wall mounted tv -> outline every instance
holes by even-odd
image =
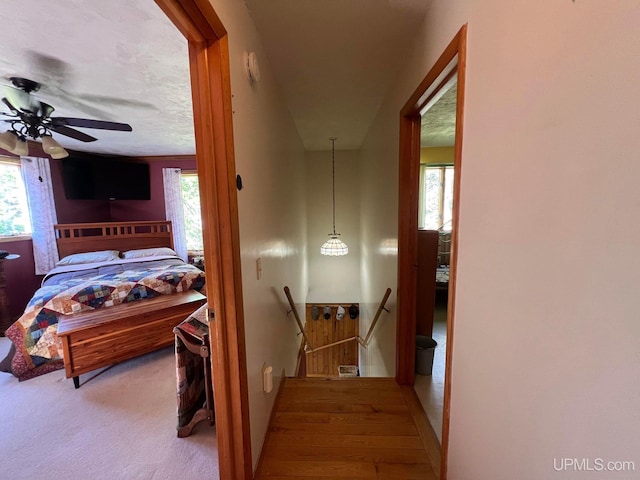
[[[77,155],[62,159],[62,174],[66,199],[76,200],[150,200],[150,180],[149,165],[126,157],[104,157],[95,155]]]

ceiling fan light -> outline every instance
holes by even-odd
[[[52,136],[48,135],[42,135],[42,141],[43,151],[54,159],[59,159],[67,157],[69,154]]]
[[[52,159],[60,159],[65,158],[69,156],[69,153],[63,148],[61,148],[61,151],[54,153],[48,154],[50,155]]]
[[[13,153],[20,156],[27,156],[29,153],[28,143],[22,139],[18,138]]]
[[[18,139],[17,135],[11,131],[7,131],[0,134],[0,148],[8,151],[12,153],[16,153],[14,151],[17,145]]]

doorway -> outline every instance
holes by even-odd
[[[196,158],[200,189],[203,223],[204,256],[207,269],[207,299],[209,307],[210,326],[212,375],[215,395],[215,410],[220,479],[247,480],[252,478],[252,461],[250,439],[242,286],[241,281],[235,162],[233,144],[229,52],[227,32],[210,3],[197,0],[154,0],[188,41],[196,149]]]
[[[421,346],[416,351],[416,374],[414,388],[438,440],[442,444],[442,424],[444,401],[444,389],[446,366],[448,291],[450,272],[451,240],[455,167],[455,139],[457,83],[457,71],[453,71],[450,78],[425,106],[421,113],[418,231],[418,265],[416,329],[416,344]]]
[[[453,344],[455,310],[457,247],[461,167],[461,162],[466,66],[466,24],[455,36],[405,104],[401,111],[400,128],[399,203],[399,219],[398,236],[397,359],[396,381],[401,385],[414,385],[415,378],[416,306],[417,294],[418,224],[421,115],[454,74],[457,75],[455,140],[454,153],[454,181],[449,279],[448,288],[446,332],[447,344],[443,401],[441,464],[440,479],[447,479],[447,464]]]

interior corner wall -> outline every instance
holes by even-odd
[[[283,372],[291,377],[294,373],[300,342],[295,321],[289,310],[283,287],[289,285],[298,309],[302,312],[307,290],[306,269],[306,227],[305,156],[303,146],[288,110],[277,88],[273,73],[245,3],[234,0],[211,0],[212,4],[228,32],[230,56],[234,141],[236,170],[243,180],[244,188],[238,192],[246,354],[253,466],[254,471],[267,430],[271,412]],[[243,54],[254,51],[259,59],[262,78],[258,83],[250,84],[244,71]],[[263,391],[263,366],[273,366],[273,391],[268,394]],[[257,272],[258,259],[261,263],[261,278]]]
[[[468,23],[467,77],[462,158],[457,283],[453,347],[448,472],[449,480],[582,479],[637,478],[639,468],[637,411],[640,394],[638,344],[640,333],[636,288],[640,281],[640,231],[637,183],[640,176],[638,118],[640,64],[632,60],[640,57],[637,27],[640,22],[638,1],[601,2],[575,1],[452,0],[431,3],[423,29],[415,33],[415,50],[406,54],[406,67],[385,100],[364,149],[363,162],[374,162],[362,184],[379,181],[397,170],[398,112],[462,25]],[[373,217],[383,217],[378,208],[396,200],[392,186],[384,198],[376,197],[368,187],[363,194],[362,226],[363,258],[375,255],[383,240],[396,235]],[[584,471],[584,466],[594,468],[599,460],[607,467],[611,461],[627,462],[625,471]],[[363,282],[363,289],[369,297],[375,289]],[[387,144],[388,152],[377,152],[375,146]],[[582,470],[564,459],[582,461]],[[381,270],[379,262],[362,262]]]
[[[350,252],[345,256],[335,257],[320,255],[320,247],[328,238],[333,226],[332,183],[332,168],[331,151],[315,151],[306,153],[307,231],[307,237],[309,241],[308,256],[308,278],[309,290],[306,301],[310,303],[360,303],[360,224],[360,196],[361,174],[358,150],[335,150],[336,232],[340,234],[339,238],[347,244]]]
[[[395,376],[396,354],[395,338],[396,326],[397,265],[398,193],[398,110],[392,102],[382,106],[364,141],[361,151],[361,189],[360,212],[361,258],[360,268],[361,300],[360,330],[361,336],[365,336],[372,323],[374,316],[387,288],[391,288],[392,292],[386,306],[389,312],[383,312],[371,337],[367,348],[359,347],[361,375],[381,377]]]

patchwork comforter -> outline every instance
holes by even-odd
[[[99,315],[99,310],[120,304],[193,289],[201,292],[205,283],[204,272],[174,257],[166,258],[155,257],[151,259],[103,263],[70,267],[66,269],[55,269],[44,279],[42,287],[35,292],[24,313],[4,334],[14,342],[16,350],[12,363],[12,373],[22,381],[63,367],[62,346],[57,336],[57,326],[60,316],[93,310]]]

